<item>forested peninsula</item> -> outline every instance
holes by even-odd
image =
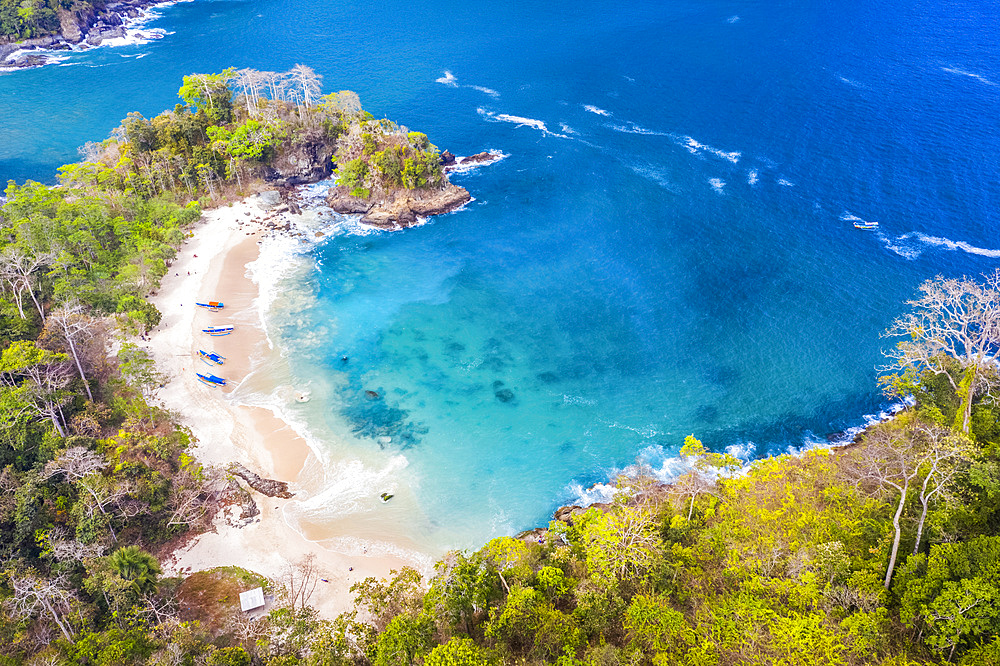
[[[430,666],[555,663],[561,666],[1000,664],[1000,374],[1000,271],[978,278],[930,277],[889,332],[902,341],[890,350],[881,386],[891,398],[913,397],[912,405],[891,421],[871,427],[849,445],[745,463],[692,437],[676,442],[687,470],[669,485],[660,484],[638,469],[617,479],[618,495],[609,504],[561,508],[550,525],[444,556],[428,579],[410,568],[354,585],[355,610],[337,617],[322,617],[308,604],[323,573],[310,558],[288,563],[287,575],[273,580],[230,566],[168,578],[159,564],[182,539],[207,528],[216,512],[230,504],[253,505],[257,491],[239,481],[255,474],[203,466],[190,454],[191,436],[151,400],[165,379],[135,340],[157,325],[161,316],[149,299],[202,210],[276,187],[289,200],[294,184],[336,178],[328,199],[389,227],[404,227],[425,200],[450,192],[446,210],[467,200],[445,176],[447,162],[425,136],[365,113],[353,92],[322,95],[314,72],[301,66],[284,75],[244,70],[185,77],[176,108],[150,120],[132,113],[107,140],[84,147],[84,161],[61,168],[59,186],[8,183],[0,223],[0,664],[134,664]],[[263,613],[241,613],[237,594],[259,585],[273,601]]]

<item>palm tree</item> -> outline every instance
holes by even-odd
[[[155,592],[157,585],[157,578],[161,571],[159,564],[154,556],[133,545],[121,547],[109,556],[108,563],[111,569],[123,579],[130,582],[136,592],[143,594]]]

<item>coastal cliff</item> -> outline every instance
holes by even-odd
[[[36,24],[20,26],[20,32],[0,32],[0,67],[27,68],[42,65],[49,61],[44,52],[89,48],[98,46],[107,40],[125,37],[129,24],[140,18],[149,7],[162,4],[162,0],[123,0],[119,2],[105,3],[75,2],[67,8],[60,5],[55,9],[45,8],[37,12],[42,18],[36,19]],[[158,31],[142,35],[147,38],[159,38]]]

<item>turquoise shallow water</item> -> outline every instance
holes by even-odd
[[[454,177],[476,197],[468,208],[400,234],[343,232],[314,246],[278,295],[269,323],[273,339],[288,355],[294,384],[312,387],[314,400],[299,413],[314,433],[341,437],[331,456],[359,464],[329,467],[328,493],[302,510],[314,518],[381,509],[366,500],[388,487],[413,506],[404,525],[422,543],[463,546],[544,521],[554,507],[639,457],[668,473],[672,454],[692,431],[716,448],[734,446],[758,456],[825,441],[885,406],[875,386],[883,331],[921,281],[936,274],[977,274],[997,265],[1000,132],[998,18],[972,2],[787,3],[731,2],[589,3],[437,4],[198,1],[165,8],[156,25],[174,33],[157,42],[72,56],[59,67],[0,75],[0,177],[49,179],[85,140],[103,137],[129,109],[153,113],[171,106],[182,74],[234,65],[280,70],[305,61],[325,77],[326,90],[354,89],[373,113],[397,119],[458,154],[496,148],[509,156],[496,165]],[[855,231],[851,216],[882,222],[877,233]]]

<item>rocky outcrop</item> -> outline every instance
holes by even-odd
[[[473,155],[462,157],[456,157],[446,150],[441,155],[441,163],[445,173],[457,171],[464,171],[481,166],[485,166],[494,163],[503,159],[504,155],[498,151],[486,152],[481,152]]]
[[[50,61],[44,51],[99,46],[104,40],[125,37],[127,23],[143,14],[144,9],[160,4],[163,0],[124,0],[96,7],[90,3],[75,2],[67,9],[60,9],[57,14],[59,25],[58,33],[20,41],[13,41],[9,38],[0,37],[0,67],[15,67],[24,68],[42,65]],[[144,35],[150,38],[160,37],[159,32]]]
[[[265,179],[279,186],[291,186],[314,183],[329,177],[333,169],[332,159],[334,147],[319,137],[297,141],[279,154],[265,172]]]
[[[251,471],[241,464],[233,462],[227,467],[227,471],[233,475],[241,478],[252,488],[258,492],[270,497],[276,497],[285,499],[289,499],[294,496],[288,489],[287,483],[271,479],[263,478]]]
[[[427,190],[416,190],[400,189],[387,192],[383,197],[377,200],[360,198],[351,196],[346,187],[337,186],[330,189],[327,196],[327,205],[336,212],[344,214],[362,214],[361,223],[384,229],[400,229],[412,226],[421,218],[453,211],[467,203],[471,198],[469,192],[461,187],[448,183],[444,187]]]

